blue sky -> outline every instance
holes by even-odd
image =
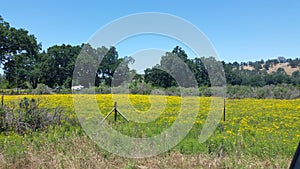
[[[65,43],[66,44],[79,45],[85,42],[98,30],[112,21],[124,16],[136,13],[149,12],[159,12],[172,14],[182,18],[192,23],[205,34],[214,46],[220,59],[228,62],[237,61],[252,61],[275,58],[279,56],[284,56],[288,58],[293,58],[300,57],[300,1],[296,0],[284,1],[271,0],[231,1],[218,1],[214,0],[205,2],[198,0],[190,1],[168,0],[153,0],[149,1],[133,0],[127,1],[121,0],[99,1],[60,1],[56,0],[50,1],[37,1],[29,0],[25,1],[7,0],[1,2],[0,9],[0,15],[14,27],[27,29],[37,37],[38,42],[42,42],[43,50],[53,45]],[[121,45],[118,49],[120,56],[129,55],[142,48],[155,48],[159,47],[165,50],[171,50],[178,42],[161,40],[156,37],[147,38],[128,41],[128,45]],[[185,48],[190,56],[194,55]],[[137,43],[143,41],[147,43]]]

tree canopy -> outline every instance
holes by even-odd
[[[14,28],[0,16],[0,60],[3,71],[3,75],[0,76],[1,88],[36,88],[40,82],[52,88],[71,88],[72,85],[82,85],[85,87],[105,85],[108,86],[118,86],[124,83],[130,83],[131,79],[136,85],[144,83],[157,87],[166,88],[179,86],[184,87],[192,87],[193,85],[188,82],[194,79],[199,87],[203,86],[220,85],[226,83],[220,72],[225,74],[227,84],[261,87],[267,85],[289,84],[295,86],[300,86],[300,69],[289,74],[284,69],[280,68],[272,72],[268,71],[278,64],[285,64],[290,67],[296,69],[300,67],[300,59],[285,59],[283,56],[277,59],[243,62],[226,63],[215,60],[214,57],[206,56],[190,58],[181,46],[176,46],[170,51],[161,56],[161,60],[159,64],[151,68],[147,68],[143,74],[137,74],[135,70],[130,70],[128,65],[134,62],[134,59],[129,56],[120,57],[115,46],[105,46],[93,47],[89,44],[75,45],[74,46],[66,44],[50,46],[46,51],[41,51],[41,43],[37,42],[36,37],[24,29]],[[185,72],[187,66],[192,76]],[[77,76],[82,81],[75,81]],[[74,71],[75,63],[78,68]],[[177,77],[184,77],[183,80]],[[220,71],[223,67],[224,72]],[[92,84],[89,82],[96,82]]]

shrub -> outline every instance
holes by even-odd
[[[199,96],[199,89],[197,88],[180,88],[181,92],[181,95],[184,96]]]
[[[201,87],[200,86],[199,91],[200,96],[204,96],[207,97],[212,96],[212,89],[209,87],[203,86],[205,87]]]
[[[99,87],[96,88],[96,93],[103,94],[107,94],[111,93],[111,88],[109,86],[102,84],[100,84]]]
[[[0,132],[8,132],[13,131],[21,134],[33,131],[42,130],[46,128],[51,125],[60,125],[61,123],[62,115],[61,115],[63,108],[59,107],[52,109],[40,107],[40,101],[35,99],[30,99],[25,97],[17,103],[19,104],[11,106],[13,107],[4,106],[0,108]]]
[[[36,88],[32,90],[32,93],[35,94],[51,94],[52,93],[52,89],[46,85],[44,84],[38,84]]]
[[[166,95],[175,96],[180,96],[181,95],[180,88],[176,87],[172,86],[174,87],[170,87],[166,89],[165,88]]]
[[[130,87],[130,93],[135,94],[150,94],[152,89],[152,86],[150,84],[143,82],[138,82],[134,81],[136,82],[130,84],[129,89]]]

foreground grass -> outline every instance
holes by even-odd
[[[57,129],[51,129],[51,132],[45,133],[39,133],[34,136],[11,136],[5,138],[1,137],[1,142],[6,141],[5,145],[2,144],[0,156],[0,169],[13,168],[46,168],[48,169],[57,168],[122,168],[126,169],[133,168],[139,168],[143,169],[148,168],[221,168],[288,168],[291,159],[289,158],[277,156],[276,158],[260,158],[256,156],[246,155],[242,154],[236,155],[198,153],[190,154],[182,154],[177,151],[173,151],[149,158],[137,159],[132,159],[120,157],[109,153],[101,149],[79,129],[74,128],[70,130],[66,128],[61,128]]]

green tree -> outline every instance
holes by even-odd
[[[147,68],[144,72],[145,72],[145,82],[148,83],[149,83],[154,86],[166,88],[173,86],[177,86],[177,84],[174,78],[169,74],[165,71],[162,70],[159,65],[158,65],[151,68]]]
[[[93,48],[90,44],[87,44],[83,45],[80,53],[77,58],[76,63],[76,67],[74,68],[72,85],[82,85],[85,87],[90,87],[95,86],[95,80],[98,79],[97,75],[98,63],[101,58],[103,58],[105,53],[102,53]]]
[[[201,58],[195,58],[191,60],[186,61],[192,71],[197,81],[199,87],[200,86],[210,86],[210,82],[208,73],[203,62]]]
[[[118,63],[117,67],[114,71],[112,79],[112,84],[110,85],[117,86],[121,85],[125,83],[130,83],[131,79],[133,75],[129,68],[129,64],[135,63],[134,62],[135,60],[131,57],[126,56],[126,57],[118,59]]]
[[[9,87],[26,87],[26,83],[33,83],[32,79],[33,75],[29,73],[33,70],[33,65],[38,58],[38,53],[41,48],[41,44],[38,44],[34,35],[30,35],[28,31],[24,29],[17,29],[13,27],[10,27],[9,23],[7,22],[0,16],[0,60],[4,67],[4,72],[9,83]]]
[[[163,55],[161,59],[160,64],[153,67],[145,70],[145,82],[150,83],[155,86],[163,87],[166,88],[174,86],[189,87],[194,87],[195,85],[194,80],[196,79],[199,85],[209,85],[208,76],[205,67],[202,61],[198,58],[193,60],[189,59],[187,55],[181,47],[177,46],[170,52],[166,52],[164,56]]]
[[[103,82],[108,85],[111,86],[112,80],[113,75],[117,67],[121,61],[118,57],[119,57],[118,52],[117,52],[115,47],[110,47],[112,48],[108,49],[106,47],[103,47],[96,49],[101,52],[98,53],[102,53],[103,57],[101,55],[102,59],[102,60],[98,68],[97,74],[100,79],[101,82]]]
[[[72,77],[74,69],[75,62],[81,50],[81,46],[74,46],[62,44],[61,46],[55,45],[47,49],[47,53],[44,53],[40,54],[40,61],[37,66],[37,71],[40,71],[42,82],[50,87],[55,87],[56,85],[61,86],[63,86],[70,89],[71,85]]]

